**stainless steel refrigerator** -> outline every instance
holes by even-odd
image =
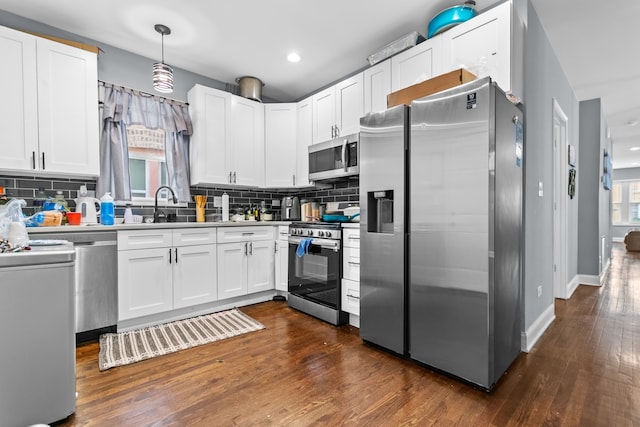
[[[364,117],[361,122],[361,335],[364,340],[406,355],[417,361],[490,390],[520,352],[520,315],[522,223],[523,125],[521,112],[488,77],[412,102],[409,117],[401,139],[397,137],[394,109]],[[366,165],[385,165],[393,179],[376,180],[370,176],[380,173]],[[404,169],[399,166],[402,161],[388,145],[404,145]],[[398,243],[400,230],[395,221],[406,221],[402,248]],[[403,274],[390,273],[392,267],[404,266]],[[383,326],[387,324],[395,325],[402,320],[405,328]],[[398,336],[405,339],[403,346],[395,346]],[[404,180],[403,186],[391,188],[395,182]],[[393,217],[386,208],[393,204]],[[379,271],[383,269],[383,275],[374,277]],[[393,280],[385,279],[392,274]]]

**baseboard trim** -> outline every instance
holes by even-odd
[[[601,283],[600,276],[592,275],[579,275],[579,280],[580,284],[584,285],[593,286],[601,286]]]
[[[567,299],[571,298],[571,297],[580,284],[579,275],[575,275],[571,281],[567,284]]]
[[[552,303],[533,323],[527,330],[521,333],[521,351],[528,353],[532,350],[534,346],[555,319],[554,304]]]

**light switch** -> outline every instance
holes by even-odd
[[[538,190],[538,197],[543,197],[543,185],[542,181],[539,181]]]

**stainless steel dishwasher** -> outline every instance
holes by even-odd
[[[73,242],[76,257],[75,266],[75,301],[76,317],[75,321],[76,341],[81,342],[97,338],[101,333],[115,331],[117,322],[117,233],[113,231],[73,231],[75,232],[33,233],[31,239],[58,239]]]

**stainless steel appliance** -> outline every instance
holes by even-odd
[[[2,347],[0,356],[0,425],[9,427],[48,424],[64,419],[74,412],[76,407],[76,388],[73,293],[74,289],[74,251],[70,243],[50,246],[33,246],[32,251],[0,255],[0,340]]]
[[[73,231],[75,232],[45,233],[32,234],[39,239],[60,239],[69,241],[73,243],[76,255],[75,270],[75,331],[77,335],[77,343],[97,338],[102,333],[115,331],[117,322],[117,233],[113,231]]]
[[[301,212],[300,203],[298,197],[292,196],[283,197],[281,204],[281,220],[286,221],[299,221],[301,218]]]
[[[404,348],[412,359],[490,390],[520,352],[523,130],[522,113],[488,77],[412,102],[407,127],[404,107],[364,117],[361,122],[362,147],[361,178],[361,334],[364,340],[401,353]],[[383,181],[373,181],[372,175],[379,173],[382,162],[396,172]],[[403,319],[405,344],[393,338],[400,333]],[[368,270],[386,265],[375,278]],[[404,148],[406,152],[405,169],[400,168]],[[402,251],[402,235],[407,241]],[[397,225],[405,220],[409,226]]]
[[[342,257],[341,226],[337,223],[294,223],[289,226],[289,254],[288,303],[291,307],[311,315],[334,325],[342,325],[348,321],[348,313],[341,311],[341,287]]]
[[[359,174],[359,133],[339,137],[332,140],[317,144],[313,144],[308,147],[309,157],[309,181],[327,181]]]

